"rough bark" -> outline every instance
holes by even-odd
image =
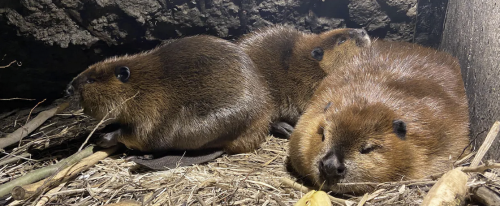
[[[460,60],[461,68],[469,102],[471,123],[471,138],[479,137],[475,144],[481,145],[490,127],[496,120],[500,120],[500,106],[499,102],[500,96],[500,83],[499,79],[500,73],[500,3],[496,0],[471,0],[467,1],[452,1],[448,2],[447,16],[442,40],[440,48],[451,53]],[[500,141],[496,140],[485,157],[487,159],[498,159],[500,156]]]
[[[152,48],[164,40],[198,34],[209,34],[228,39],[234,39],[257,28],[273,24],[288,24],[305,31],[318,32],[340,27],[367,27],[370,35],[395,40],[412,41],[414,32],[417,0],[300,0],[117,0],[0,0],[0,66],[5,65],[14,60],[22,62],[22,66],[13,65],[7,68],[0,69],[0,99],[16,97],[43,99],[54,99],[62,96],[64,87],[77,74],[91,64],[110,56],[133,53]],[[0,110],[9,108],[6,104],[16,107],[21,106],[33,106],[37,103],[22,101],[0,101]]]

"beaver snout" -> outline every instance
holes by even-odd
[[[371,40],[368,34],[365,29],[352,29],[348,32],[349,34],[349,35],[352,39],[356,39],[356,42],[357,46],[363,47],[367,47],[371,45]]]
[[[319,162],[319,169],[321,176],[325,179],[327,183],[334,183],[338,182],[338,180],[343,178],[346,173],[346,169],[345,165],[342,160],[339,156],[331,152],[330,152],[322,158]]]
[[[79,90],[84,84],[88,84],[96,82],[94,81],[96,80],[90,77],[86,77],[88,76],[84,74],[81,74],[76,78],[71,81],[68,85],[65,91],[67,96],[73,96],[75,92]]]
[[[65,91],[66,92],[66,96],[72,96],[74,93],[74,88],[71,84],[71,83],[69,84],[68,85]]]

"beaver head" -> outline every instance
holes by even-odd
[[[320,62],[320,67],[324,69],[327,68],[338,68],[358,54],[364,48],[368,48],[371,46],[372,42],[368,34],[364,29],[345,28],[343,29],[335,29],[321,33],[317,36],[312,48],[311,55],[312,58]],[[332,71],[325,71],[328,75]]]
[[[399,117],[395,112],[382,103],[366,103],[361,100],[348,106],[337,107],[332,105],[340,102],[329,102],[323,105],[322,111],[307,122],[310,126],[306,128],[300,125],[296,126],[302,128],[293,133],[291,139],[291,161],[295,161],[294,167],[303,174],[307,174],[314,183],[337,192],[362,192],[372,189],[368,186],[340,187],[336,183],[378,182],[396,181],[402,179],[412,171],[412,153],[406,140],[408,135],[406,122]]]
[[[108,114],[108,118],[113,118],[117,122],[128,124],[133,124],[135,120],[143,122],[152,122],[158,113],[155,109],[161,105],[165,105],[168,98],[161,94],[165,87],[158,78],[162,77],[161,70],[155,68],[160,67],[158,57],[153,53],[148,52],[134,55],[126,55],[118,57],[109,58],[90,66],[71,81],[66,89],[66,93],[71,96],[80,103],[83,108],[85,113],[97,119],[101,119]]]

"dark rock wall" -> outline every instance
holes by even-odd
[[[0,0],[0,66],[15,60],[22,62],[21,66],[14,65],[0,70],[0,99],[18,97],[50,100],[62,96],[64,87],[75,75],[83,70],[89,65],[106,57],[128,53],[133,53],[152,48],[164,40],[198,34],[207,34],[214,35],[227,39],[234,39],[257,28],[274,24],[292,25],[301,30],[316,33],[334,28],[345,27],[365,27],[371,36],[404,41],[412,41],[414,37],[415,23],[417,12],[417,0],[237,0],[69,0]],[[15,101],[0,101],[0,111],[21,106],[34,106],[37,102]]]
[[[493,123],[500,120],[500,52],[500,2],[497,0],[469,0],[465,1],[451,1],[449,2],[443,37],[440,48],[456,56],[460,61],[462,72],[469,101],[471,122],[471,138],[479,137],[475,142],[477,147],[480,146]],[[484,159],[493,159],[498,160],[500,157],[500,139],[497,137]]]

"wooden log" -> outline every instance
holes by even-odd
[[[500,31],[500,4],[498,0],[458,0],[458,1],[448,1],[445,24],[440,49],[450,53],[459,59],[469,104],[469,112],[471,119],[470,123],[471,137],[475,137],[484,131],[487,131],[494,122],[500,119],[500,104],[497,103],[500,98],[498,75],[500,77],[500,66],[498,59],[500,56],[500,39],[498,35]],[[492,144],[492,149],[488,150],[485,159],[500,159],[500,142],[497,141]],[[479,136],[477,143],[480,144],[483,142],[485,136]]]
[[[465,197],[467,190],[467,183],[468,177],[465,173],[460,170],[463,168],[456,168],[449,171],[442,176],[438,181],[430,190],[424,198],[421,206],[446,205],[453,205],[457,206],[459,205],[463,205]]]

